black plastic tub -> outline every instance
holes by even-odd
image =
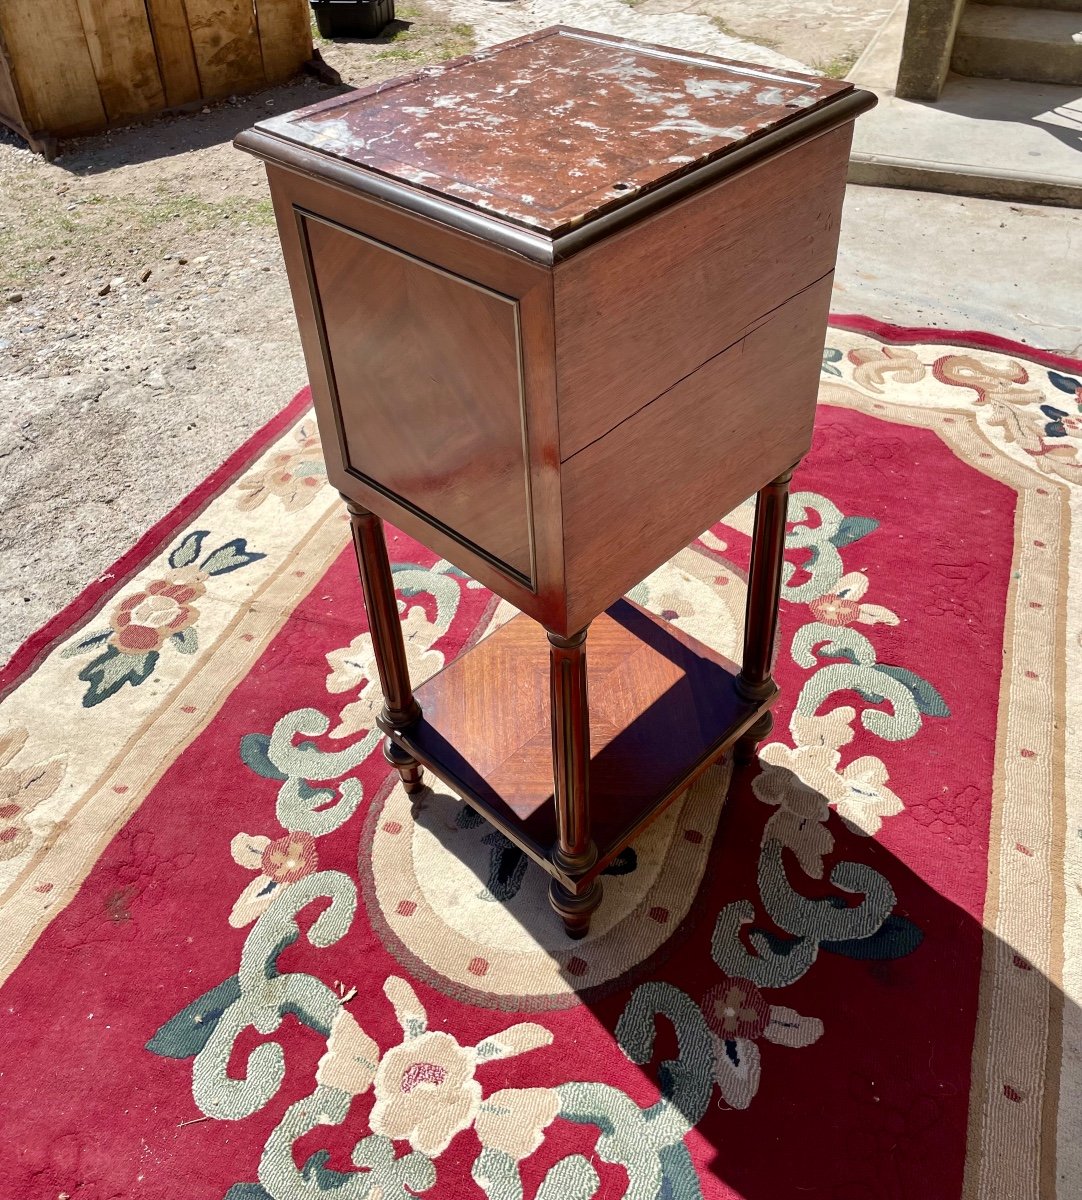
[[[370,38],[378,35],[388,23],[395,19],[395,0],[309,0],[320,35],[325,39],[348,38]]]

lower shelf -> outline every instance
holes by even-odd
[[[586,880],[604,868],[671,801],[745,732],[772,704],[777,692],[762,701],[749,701],[737,694],[736,665],[629,601],[620,600],[591,624],[586,645],[591,731],[590,814],[600,860]],[[424,716],[408,730],[394,732],[391,737],[554,876],[569,883],[548,858],[556,839],[549,698],[549,647],[543,631],[532,619],[519,615],[415,690]]]

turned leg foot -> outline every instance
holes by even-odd
[[[773,726],[773,719],[769,712],[763,714],[735,743],[733,752],[734,764],[738,767],[744,767],[755,763],[758,757],[757,752],[759,744],[769,735]]]
[[[423,768],[407,751],[389,737],[384,740],[383,753],[386,760],[399,771],[406,793],[415,794],[424,789]]]
[[[551,879],[549,887],[549,900],[554,910],[562,920],[568,937],[577,940],[586,936],[589,931],[592,915],[601,902],[602,896],[602,885],[600,880],[595,879],[584,893],[576,894],[555,879]]]

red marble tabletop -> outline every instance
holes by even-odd
[[[259,124],[260,129],[553,237],[712,160],[853,89],[849,83],[776,70],[617,39],[564,27],[555,28]]]

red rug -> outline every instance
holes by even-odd
[[[437,785],[414,810],[378,752],[371,650],[343,511],[328,485],[303,396],[11,661],[0,711],[0,882],[5,1160],[0,1195],[15,1200],[397,1198],[743,1200],[1079,1197],[1080,789],[1068,728],[1080,715],[1067,681],[1081,652],[1069,531],[1082,480],[1082,365],[974,335],[889,330],[851,319],[830,331],[814,448],[794,480],[777,676],[783,693],[759,769],[734,775],[720,763],[609,869],[590,938],[570,944],[545,902],[545,879],[516,849]],[[633,592],[635,599],[730,654],[739,642],[751,508],[743,505]],[[431,673],[510,615],[491,595],[407,537],[388,530],[415,681]]]

